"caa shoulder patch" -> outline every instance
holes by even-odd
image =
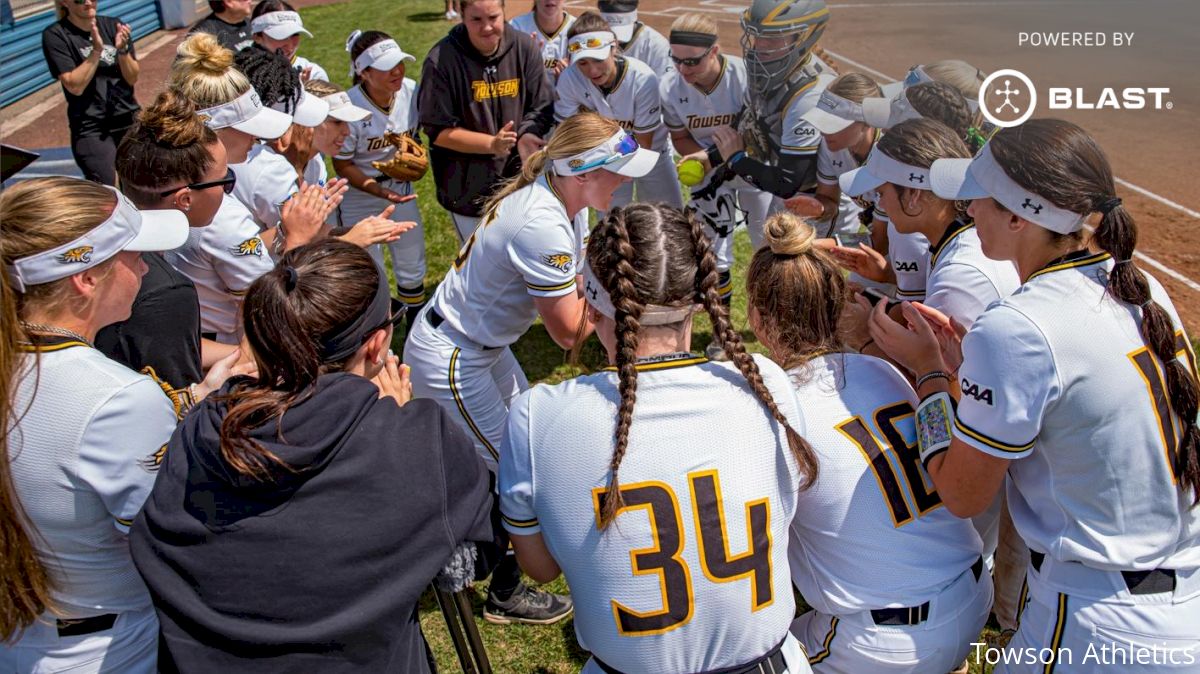
[[[994,402],[994,393],[992,389],[976,382],[972,382],[963,376],[960,383],[960,387],[962,392],[962,396],[970,398],[979,403],[989,406],[993,406]]]

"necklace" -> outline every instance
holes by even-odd
[[[24,327],[27,331],[52,334],[73,338],[94,348],[92,342],[81,335],[65,328],[37,323],[31,323],[24,321],[20,321],[21,326]]]

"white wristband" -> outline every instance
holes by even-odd
[[[916,418],[920,460],[925,467],[933,456],[949,448],[953,435],[954,402],[948,393],[943,391],[931,395],[922,400],[917,409]]]

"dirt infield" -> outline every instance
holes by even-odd
[[[884,82],[903,77],[911,65],[947,58],[963,59],[987,72],[1012,67],[1029,75],[1038,86],[1082,88],[1093,103],[1102,87],[1170,87],[1171,110],[1065,110],[1052,112],[1086,127],[1107,151],[1117,176],[1127,182],[1117,190],[1140,225],[1139,251],[1168,269],[1156,268],[1142,257],[1140,264],[1165,284],[1193,336],[1200,334],[1200,194],[1194,187],[1200,171],[1194,159],[1200,136],[1200,90],[1195,84],[1194,63],[1200,63],[1200,47],[1186,32],[1200,22],[1200,4],[1189,0],[1148,3],[1126,0],[1099,0],[1040,2],[1033,0],[852,0],[829,3],[830,23],[821,44],[833,58],[840,72],[861,71]],[[748,0],[705,0],[684,4],[666,0],[641,0],[639,17],[665,34],[675,17],[686,11],[705,11],[720,23],[722,48],[741,55],[739,17]],[[1133,31],[1132,47],[1031,47],[1018,45],[1020,31]],[[577,15],[595,2],[570,2],[568,10]],[[1157,200],[1130,188],[1130,184],[1159,196]],[[1051,116],[1043,106],[1036,115]]]

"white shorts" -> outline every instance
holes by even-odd
[[[809,666],[802,645],[790,634],[785,637],[785,641],[781,651],[787,664],[787,669],[775,674],[806,674],[812,671]],[[591,657],[579,674],[604,674],[604,670]],[[746,658],[746,661],[754,660],[754,656]],[[771,672],[767,668],[764,672]]]
[[[368,251],[380,266],[384,264],[383,246],[387,247],[391,255],[393,273],[398,286],[411,289],[423,286],[426,269],[424,234],[421,216],[416,199],[408,202],[397,204],[390,219],[397,222],[412,221],[418,223],[415,228],[405,233],[394,243],[370,245]],[[382,212],[391,202],[352,188],[348,191],[339,207],[338,219],[342,227],[350,227],[365,218]],[[390,183],[384,182],[385,188]]]
[[[435,329],[429,320],[432,305],[422,311],[406,339],[403,361],[409,366],[414,397],[435,399],[473,441],[478,452],[493,472],[497,469],[498,454],[506,426],[509,406],[514,398],[528,388],[528,382],[519,364],[508,347],[496,348],[483,348],[444,324]]]
[[[60,637],[55,617],[47,613],[25,631],[15,644],[0,646],[0,672],[18,674],[47,674],[55,672],[68,672],[75,674],[113,673],[118,674],[155,674],[157,667],[159,621],[152,605],[143,608],[119,613],[112,628],[83,635]]]
[[[1125,674],[1148,672],[1200,672],[1200,569],[1176,570],[1175,590],[1148,594],[1131,594],[1121,572],[1096,570],[1074,562],[1056,562],[1047,556],[1036,571],[1031,563],[1027,573],[1027,586],[1023,588],[1024,608],[1017,616],[1018,629],[1002,654],[989,653],[1002,658],[994,671],[998,674],[1037,673],[1071,674],[1085,672],[1118,672]]]
[[[870,610],[836,617],[810,610],[794,621],[791,630],[805,646],[813,672],[819,674],[944,674],[957,668],[967,656],[988,617],[992,596],[991,579],[984,570],[978,579],[969,568],[929,602],[928,619],[917,625],[876,625]]]

